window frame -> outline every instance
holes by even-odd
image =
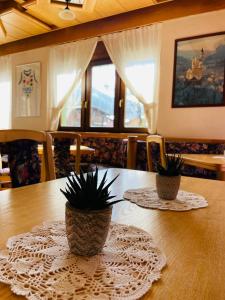
[[[84,76],[82,79],[81,104],[82,104],[81,113],[81,127],[62,126],[60,117],[59,130],[75,131],[94,132],[103,132],[126,133],[148,133],[148,128],[128,127],[128,128],[124,126],[125,106],[125,95],[126,87],[125,85],[119,76],[115,69],[116,74],[115,75],[116,77],[114,107],[114,127],[91,127],[90,124],[91,100],[91,79],[91,70],[93,66],[108,64],[113,64],[109,56],[103,43],[99,41],[91,61],[89,64]]]

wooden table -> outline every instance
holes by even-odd
[[[95,150],[95,149],[85,146],[81,145],[80,148],[80,154],[83,155],[87,155],[94,154]],[[70,147],[70,151],[71,155],[77,156],[76,155],[76,145],[71,145]],[[43,153],[43,147],[42,145],[38,145],[38,154],[41,156]]]
[[[209,207],[186,212],[163,211],[141,208],[127,201],[115,205],[113,211],[113,220],[120,223],[129,224],[142,228],[151,234],[154,240],[167,257],[167,266],[162,272],[162,278],[153,284],[152,289],[141,299],[156,300],[225,300],[225,197],[225,183],[221,181],[210,180],[186,177],[182,177],[181,184],[182,189],[204,195],[209,203]],[[59,220],[64,219],[64,211],[65,199],[58,189],[65,186],[65,179],[58,179],[53,181],[0,192],[0,221],[1,227],[0,248],[5,248],[6,241],[11,236],[30,231],[32,227],[47,220]],[[110,169],[108,173],[109,180],[120,172],[120,175],[112,187],[112,194],[116,194],[117,198],[121,198],[125,190],[129,188],[147,187],[155,181],[155,173],[123,169]],[[0,284],[0,300],[24,299],[13,294],[7,285]],[[100,171],[101,177],[104,171]]]
[[[225,181],[225,157],[224,155],[214,154],[181,154],[182,158],[184,159],[184,163],[192,166],[204,168],[210,170],[216,171],[218,179]]]

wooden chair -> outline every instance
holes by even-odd
[[[81,136],[78,134],[73,132],[59,131],[55,131],[53,132],[49,132],[53,139],[54,151],[55,164],[56,176],[58,178],[67,176],[73,171],[77,172],[75,173],[80,173],[80,152]],[[75,161],[74,166],[71,165],[70,156],[70,146],[72,146],[73,144],[76,148]]]
[[[154,143],[158,144],[159,146],[160,158],[161,164],[165,166],[165,141],[164,137],[157,135],[148,135],[146,139],[147,156],[148,170],[150,171],[154,171],[154,167],[153,160],[151,144]]]
[[[135,169],[136,165],[136,161],[137,145],[137,136],[128,136],[127,153],[127,168],[130,169]]]
[[[11,183],[11,187],[18,187],[44,181],[55,179],[54,165],[52,153],[52,139],[50,135],[44,132],[40,131],[31,130],[15,129],[10,130],[0,130],[0,145],[4,144],[6,146],[8,157],[8,162],[10,170]],[[41,166],[40,165],[40,160],[38,156],[38,144],[43,144],[43,154]]]
[[[9,168],[3,168],[3,160],[0,152],[0,190],[2,190],[11,186],[11,179],[9,173]]]

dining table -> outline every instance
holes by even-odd
[[[180,154],[184,161],[184,164],[193,166],[203,168],[214,171],[217,173],[217,178],[220,180],[225,181],[225,155],[221,154]]]
[[[95,153],[95,149],[88,147],[89,146],[80,145],[80,155],[93,155]],[[77,145],[70,145],[70,153],[72,156],[76,156],[77,151],[76,146]],[[38,153],[41,160],[42,160],[43,152],[43,145],[39,144],[38,147]],[[42,169],[41,167],[41,182],[45,181],[46,174],[45,173],[45,167],[44,165]],[[52,147],[54,153],[54,144]]]
[[[93,148],[82,145],[80,147],[80,154],[83,155],[90,155],[94,154],[95,150],[94,148],[93,150]],[[70,154],[74,156],[76,156],[76,145],[70,145]],[[41,157],[43,154],[43,147],[42,145],[38,145],[38,153]],[[54,145],[53,148],[54,150]]]
[[[123,201],[113,205],[112,220],[118,223],[137,227],[149,233],[160,250],[164,253],[167,262],[162,271],[161,278],[153,284],[149,291],[140,299],[149,300],[225,300],[225,228],[224,224],[225,216],[225,182],[217,180],[211,180],[188,177],[182,177],[180,189],[204,196],[208,203],[208,207],[187,211],[174,211],[143,208],[129,201]],[[0,191],[0,222],[1,226],[0,243],[0,249],[5,249],[8,238],[29,231],[35,226],[47,221],[65,220],[65,205],[66,199],[60,191],[66,184],[66,179],[62,178],[24,187]],[[156,173],[127,169],[110,168],[107,173],[108,183],[119,173],[118,177],[111,187],[111,194],[116,195],[116,199],[122,199],[125,190],[155,186]],[[6,284],[0,283],[0,300],[26,299],[24,297],[15,295]],[[100,169],[100,180],[106,171]]]
[[[5,188],[9,188],[11,183],[11,178],[9,174],[9,169],[6,170],[8,170],[8,174],[0,174],[0,191]],[[95,149],[82,145],[80,147],[80,154],[83,155],[92,155],[95,153]],[[70,145],[70,153],[71,155],[76,156],[76,145]],[[41,159],[42,159],[43,151],[43,145],[39,144],[41,145],[38,145],[38,153]],[[41,171],[41,181],[45,181],[45,168],[42,168]],[[1,156],[0,158],[0,171],[1,169]],[[2,189],[2,185],[4,186]],[[54,150],[54,145],[53,148]]]

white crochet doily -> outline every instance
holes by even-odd
[[[178,192],[177,198],[174,200],[165,200],[159,198],[155,186],[150,188],[130,189],[125,192],[123,196],[125,200],[126,199],[142,207],[149,208],[156,208],[162,210],[184,211],[206,207],[208,206],[208,202],[203,196],[196,194],[180,190]]]
[[[49,299],[66,300],[95,300],[118,299],[135,300],[139,298],[148,291],[154,281],[160,278],[160,272],[166,263],[165,257],[155,245],[150,235],[146,232],[135,227],[112,223],[110,229],[107,241],[102,253],[92,257],[82,257],[76,256],[70,253],[65,232],[65,225],[63,221],[44,223],[45,224],[35,227],[31,232],[23,234],[10,238],[7,243],[8,250],[0,251],[0,281],[10,285],[13,292],[19,295],[22,295],[31,300]]]

